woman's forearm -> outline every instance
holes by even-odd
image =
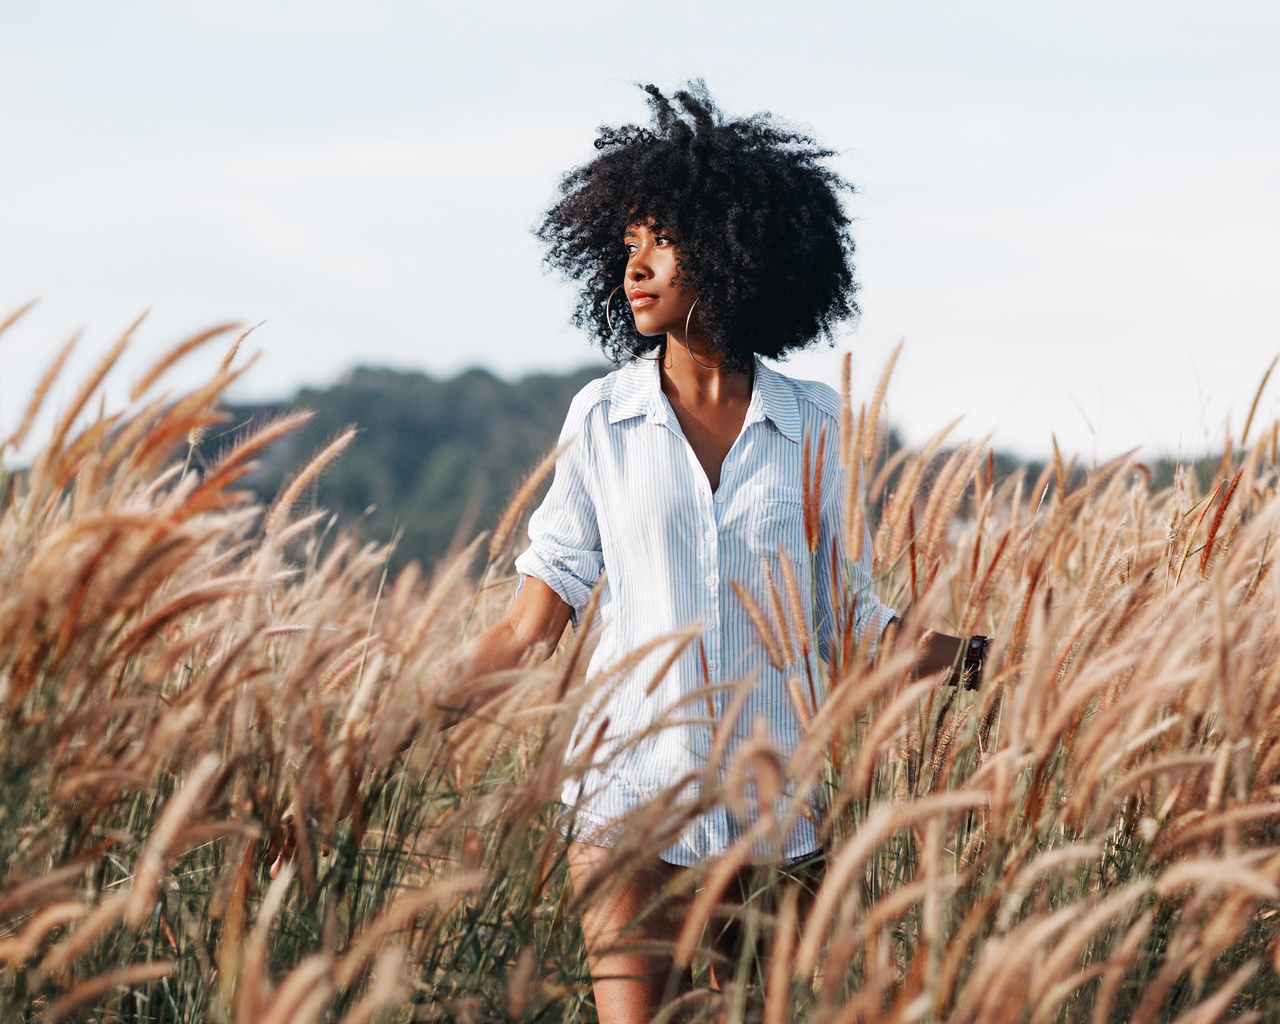
[[[481,695],[476,692],[475,682],[485,677],[544,660],[555,648],[573,611],[553,590],[540,580],[527,578],[505,614],[499,621],[474,638],[464,650],[455,693],[463,703],[469,703]]]
[[[963,642],[961,638],[945,634],[929,631],[922,639],[917,666],[917,673],[922,676],[941,672],[949,672],[959,664]]]
[[[959,665],[964,641],[961,638],[929,630],[922,634],[918,649],[916,672],[918,676],[923,676],[950,671]],[[903,621],[896,616],[889,621],[888,626],[901,629]]]

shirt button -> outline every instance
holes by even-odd
[[[723,494],[717,493],[714,498],[716,504],[723,504],[724,499]]]
[[[709,542],[715,541],[717,536],[715,530],[708,529],[705,534],[705,539]]]
[[[717,582],[717,576],[713,574],[706,576],[705,582],[709,586],[715,586]]]
[[[717,667],[717,663],[714,661],[708,661],[708,669],[714,671]]]

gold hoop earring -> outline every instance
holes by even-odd
[[[618,346],[633,358],[648,361],[658,361],[662,356],[644,356],[634,351],[622,341],[612,323],[610,308],[613,295],[624,286],[620,284],[612,290],[606,302],[606,321],[612,337]]]
[[[695,298],[686,318],[685,342],[688,353],[693,362],[700,367],[707,369],[721,368],[727,361],[723,358],[720,364],[702,364],[693,353],[689,341],[689,328],[693,311],[697,304],[699,298]]]

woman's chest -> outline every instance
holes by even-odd
[[[640,420],[611,433],[606,444],[597,446],[595,464],[596,504],[606,570],[622,568],[635,575],[670,574],[684,564],[711,579],[721,574],[717,566],[732,567],[735,575],[750,571],[762,555],[782,550],[797,559],[803,542],[802,465],[799,446],[765,423],[749,424],[721,460],[719,485],[713,492],[701,462],[683,436],[666,425]]]

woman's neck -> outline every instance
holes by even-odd
[[[701,405],[736,404],[749,401],[753,383],[753,367],[743,370],[726,367],[723,354],[703,342],[696,332],[692,332],[687,346],[684,338],[669,333],[660,364],[660,372],[664,392],[681,396],[684,402]]]

